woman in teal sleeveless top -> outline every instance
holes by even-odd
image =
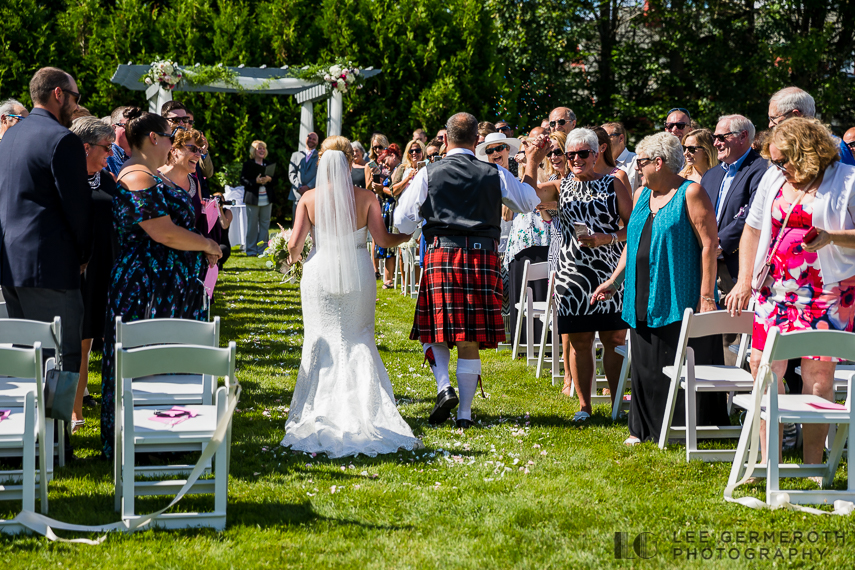
[[[644,138],[637,148],[637,164],[646,184],[638,193],[627,228],[627,246],[615,272],[593,295],[592,302],[610,298],[624,281],[623,320],[630,325],[632,366],[631,375],[632,395],[629,419],[630,436],[625,443],[630,444],[659,439],[671,379],[662,373],[662,367],[674,364],[683,313],[687,307],[699,312],[716,310],[714,298],[718,239],[714,209],[706,192],[700,185],[677,176],[683,164],[682,149],[678,138],[664,132]],[[720,425],[728,423],[725,400],[716,393],[698,400],[699,425]],[[710,336],[690,341],[699,364],[723,364],[722,338]],[[685,416],[680,399],[674,415],[674,426]]]

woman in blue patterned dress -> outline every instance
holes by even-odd
[[[169,184],[157,175],[157,167],[164,165],[171,146],[167,120],[160,116],[131,108],[125,112],[127,138],[133,150],[132,158],[125,163],[119,175],[117,191],[113,201],[113,221],[119,243],[119,252],[111,273],[108,299],[102,379],[101,435],[103,453],[109,458],[113,456],[115,372],[114,368],[115,316],[121,316],[124,322],[155,318],[179,318],[203,320],[204,287],[199,280],[205,261],[212,266],[221,255],[219,244],[200,235],[195,228],[195,214],[190,195],[186,191]]]

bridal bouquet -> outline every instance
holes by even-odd
[[[360,72],[358,68],[352,67],[348,64],[341,65],[339,64],[333,64],[327,71],[317,74],[322,76],[323,80],[333,89],[337,90],[342,93],[346,93],[350,87],[361,88],[360,79]]]
[[[289,264],[288,259],[290,254],[288,243],[292,234],[292,230],[287,230],[277,223],[280,229],[269,241],[263,255],[268,258],[266,265],[269,269],[274,269],[284,274],[283,282],[299,283],[302,277],[302,271],[303,261],[299,261],[293,264]],[[307,236],[301,256],[302,260],[305,260],[312,248],[313,244],[311,237]]]

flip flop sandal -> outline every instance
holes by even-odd
[[[591,418],[591,414],[583,411],[578,411],[580,412],[576,412],[572,420],[570,420],[574,423],[583,423]]]
[[[628,446],[632,446],[641,443],[641,440],[638,438],[633,436],[629,436],[623,443]]]

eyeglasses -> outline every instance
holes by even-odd
[[[126,128],[127,123],[125,122],[121,122],[113,125],[115,127],[119,127]]]
[[[60,88],[63,92],[69,95],[71,95],[74,99],[75,103],[79,102],[81,96],[79,92],[75,92],[61,88]]]
[[[506,126],[497,127],[497,130],[501,132],[508,132],[512,129],[510,127],[506,125]]]
[[[781,160],[780,161],[770,160],[771,164],[772,164],[776,167],[783,172],[786,172],[786,164],[788,163],[789,159],[785,157]]]
[[[725,142],[728,136],[732,135],[736,135],[740,133],[738,132],[726,132],[728,133],[717,134],[713,134],[712,137],[715,141],[721,142]]]
[[[166,117],[169,122],[175,123],[179,123],[192,124],[189,118],[185,117],[182,117],[174,116],[172,117]]]
[[[853,142],[845,143],[851,150],[855,151],[855,141],[851,141]]]
[[[665,126],[665,130],[671,130],[677,128],[675,129],[681,130],[685,129],[688,125],[688,123],[684,122],[676,122],[670,123],[666,122],[664,126]]]
[[[562,126],[569,122],[565,119],[557,119],[559,120],[549,122],[549,127],[554,128],[558,125]]]
[[[582,150],[578,151],[570,151],[565,153],[566,157],[570,160],[575,160],[577,156],[581,159],[587,159],[590,155],[592,151],[590,150]]]
[[[109,153],[112,153],[112,147],[105,145],[95,143],[91,143],[90,146],[95,146],[103,148],[103,149]]]
[[[442,158],[440,154],[436,153],[437,154],[428,154],[426,157],[428,161],[433,162],[434,162],[441,159]]]
[[[177,127],[173,130],[171,135],[165,135],[171,137],[169,138],[174,138],[179,131],[185,131],[186,133],[187,129],[184,127],[179,127],[181,126]]]
[[[195,120],[191,119],[187,119],[183,121],[183,122],[191,126],[191,127],[195,124]]]
[[[510,149],[509,145],[505,144],[501,144],[501,145],[491,148],[487,149],[486,148],[484,152],[488,156],[492,155],[495,152],[499,152]]]
[[[620,133],[614,133],[612,134],[608,134],[609,138],[617,138],[623,135],[619,134]]]
[[[171,135],[167,133],[156,131],[152,131],[150,132],[160,136],[168,138],[172,138],[174,135],[174,131],[172,135]]]
[[[190,152],[194,154],[197,154],[202,155],[203,153],[203,148],[197,146],[193,144],[184,144],[183,146]]]
[[[420,148],[416,147],[417,148],[412,148],[407,152],[412,155],[418,154],[421,154],[422,152]]]
[[[684,152],[689,152],[690,154],[694,154],[699,150],[704,151],[706,150],[702,147],[698,146],[684,146],[686,145],[682,146]]]
[[[563,155],[564,153],[559,149],[557,149],[547,153],[547,158],[553,157],[558,157]]]
[[[776,116],[768,116],[769,122],[774,124],[777,125],[780,120],[781,119],[788,116],[792,114],[794,110],[791,110]]]
[[[380,145],[376,145],[371,148],[376,152],[381,152],[387,149],[386,148]]]
[[[20,115],[12,114],[7,114],[4,116],[15,119],[18,121],[24,120],[26,117]]]
[[[651,163],[655,162],[656,158],[637,158],[636,161],[637,168],[640,170],[641,169],[648,164]]]

